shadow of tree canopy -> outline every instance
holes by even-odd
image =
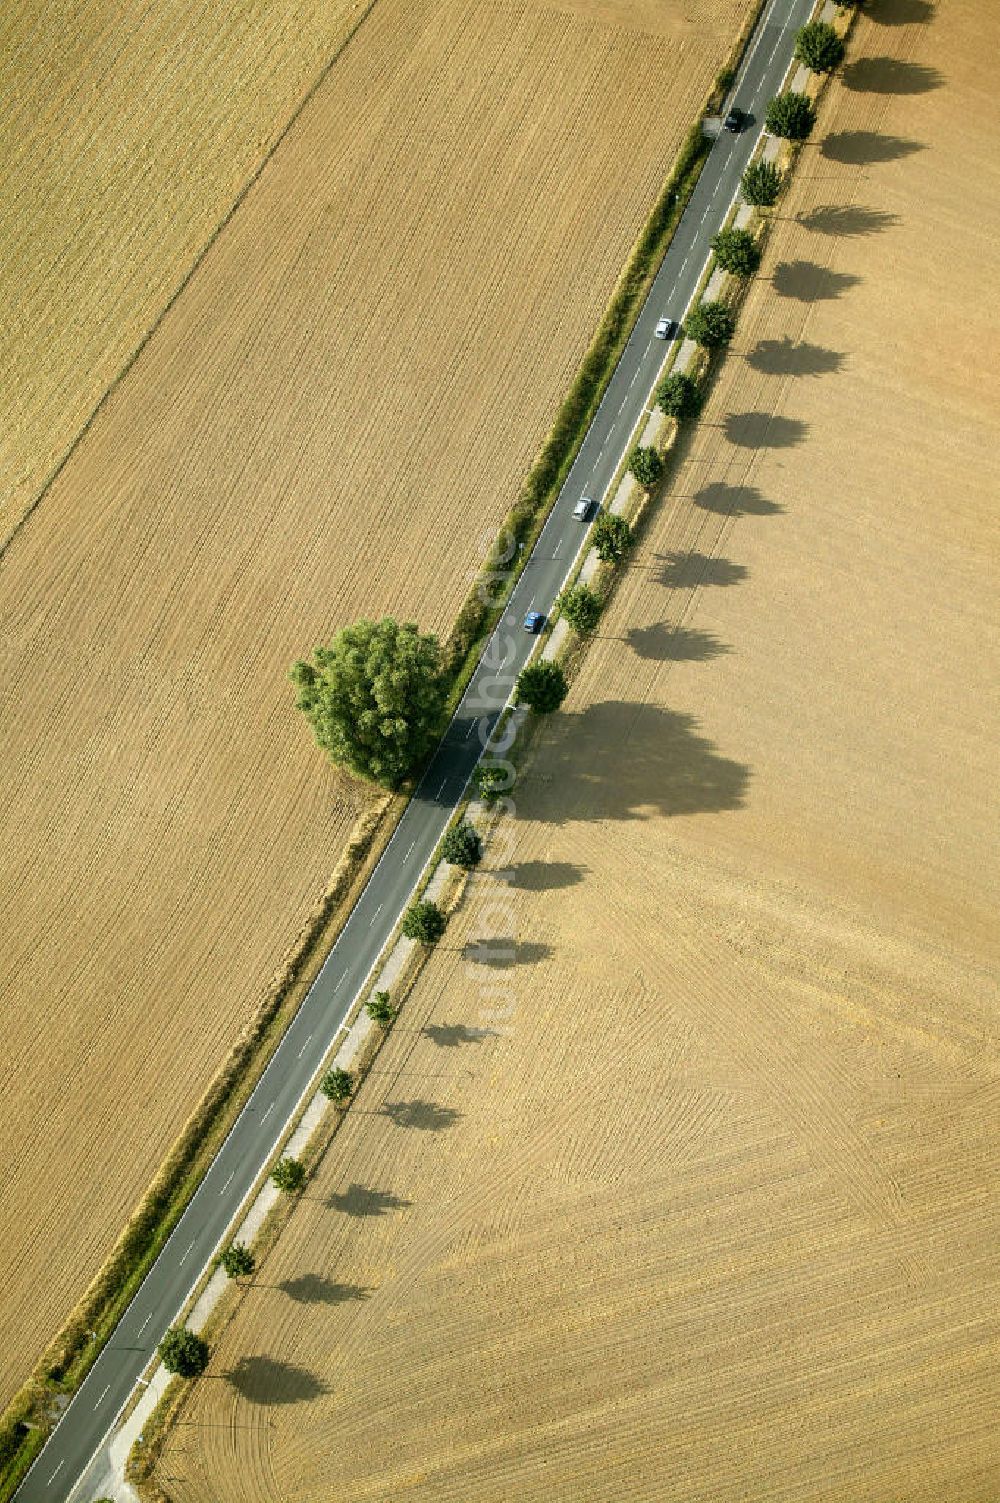
[[[432,1132],[440,1132],[454,1125],[460,1119],[460,1114],[457,1110],[437,1103],[419,1099],[389,1103],[383,1106],[382,1113],[392,1121],[394,1125],[401,1128]]]
[[[698,588],[702,586],[728,587],[737,584],[747,577],[748,572],[745,566],[728,560],[693,552],[686,554],[674,552],[664,555],[653,555],[664,563],[657,576],[657,582],[668,588]]]
[[[936,6],[929,0],[870,0],[866,12],[869,19],[883,25],[910,25],[930,22],[936,14]]]
[[[820,153],[824,158],[845,165],[871,165],[896,160],[925,149],[925,144],[911,139],[864,130],[832,132],[820,144]]]
[[[753,411],[739,414],[728,413],[722,425],[727,439],[732,444],[753,449],[791,447],[803,441],[808,433],[808,425],[801,420],[763,411]]]
[[[410,1201],[391,1192],[368,1187],[353,1182],[346,1191],[333,1194],[327,1203],[329,1208],[354,1217],[382,1216],[399,1209],[405,1209],[412,1205]]]
[[[452,1048],[469,1043],[478,1043],[494,1035],[491,1030],[483,1028],[471,1028],[464,1024],[428,1024],[421,1030],[422,1034],[440,1047]]]
[[[778,295],[794,299],[806,303],[835,299],[860,282],[861,278],[851,273],[838,272],[808,261],[799,260],[792,262],[784,262],[776,265],[771,279],[773,288]]]
[[[549,862],[535,860],[520,863],[514,870],[511,886],[518,890],[537,892],[567,887],[579,883],[588,869],[575,863],[557,861]]]
[[[243,1357],[225,1376],[232,1387],[249,1402],[269,1406],[302,1402],[316,1398],[326,1391],[325,1385],[313,1374],[300,1366],[262,1356]]]
[[[526,788],[525,811],[531,818],[557,825],[570,820],[638,820],[652,817],[732,811],[743,807],[750,771],[747,766],[720,755],[709,740],[698,733],[696,717],[645,703],[605,701],[591,705],[579,715],[563,714],[563,733],[552,737],[546,748],[547,773],[535,776],[533,789]]]
[[[858,237],[873,234],[895,226],[900,222],[896,214],[870,206],[844,204],[818,206],[807,213],[798,215],[798,223],[808,230],[836,237]]]
[[[787,337],[781,340],[761,340],[747,356],[747,362],[752,368],[765,374],[795,376],[817,376],[839,372],[844,358],[841,353],[817,345],[806,343],[796,343]]]
[[[538,963],[552,954],[552,946],[544,942],[518,941],[511,936],[490,936],[465,943],[462,950],[463,959],[474,964],[495,967],[505,967]]]
[[[276,1287],[297,1303],[311,1303],[334,1305],[366,1298],[369,1291],[362,1286],[335,1282],[320,1274],[306,1274],[283,1282]]]
[[[711,633],[700,629],[682,626],[673,627],[663,623],[655,623],[647,628],[634,628],[627,633],[626,640],[640,658],[656,661],[707,661],[729,652],[730,648]]]
[[[744,485],[731,485],[724,482],[713,482],[693,494],[692,499],[696,506],[719,515],[739,517],[745,515],[772,515],[784,513],[785,508],[778,503],[768,500],[762,496],[757,488]]]
[[[915,95],[925,93],[942,86],[945,80],[939,68],[887,56],[870,56],[858,59],[845,65],[842,71],[843,84],[852,91],[887,95]]]

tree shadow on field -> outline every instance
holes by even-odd
[[[782,340],[761,340],[746,357],[751,368],[764,374],[787,376],[817,376],[837,373],[840,369],[844,358],[841,353],[809,343],[796,343],[786,337]]]
[[[936,6],[929,0],[870,0],[865,12],[869,19],[883,25],[907,25],[928,23],[935,18]]]
[[[885,56],[870,56],[848,63],[843,67],[842,76],[845,87],[856,92],[884,95],[918,95],[941,87],[945,81],[943,74],[936,67]]]
[[[807,230],[836,237],[859,237],[873,234],[898,225],[899,219],[896,214],[873,207],[846,205],[820,205],[806,213],[797,216],[797,222]]]
[[[744,413],[728,413],[722,425],[728,441],[735,445],[754,449],[791,447],[803,442],[808,432],[808,425],[801,420],[763,411],[752,411]]]
[[[370,1291],[359,1285],[339,1283],[318,1274],[306,1274],[283,1282],[276,1287],[297,1303],[336,1305],[366,1298]]]
[[[511,936],[490,936],[465,943],[462,950],[462,957],[466,962],[491,967],[508,967],[516,965],[531,965],[547,958],[553,953],[552,946],[546,943],[529,941],[519,942]]]
[[[860,282],[862,278],[850,273],[838,272],[808,261],[793,261],[776,264],[771,280],[773,288],[778,295],[806,303],[836,299]]]
[[[452,1048],[469,1043],[473,1044],[481,1042],[487,1038],[495,1036],[491,1030],[483,1028],[471,1028],[463,1024],[429,1024],[422,1029],[421,1033],[439,1047]]]
[[[724,482],[713,482],[693,494],[692,499],[695,505],[702,509],[719,515],[738,517],[748,515],[766,516],[784,513],[785,508],[778,503],[768,500],[762,496],[756,487],[741,485],[730,485]]]
[[[329,1208],[354,1217],[364,1217],[383,1216],[395,1210],[409,1208],[412,1203],[408,1200],[393,1193],[352,1183],[346,1191],[333,1194],[327,1202]]]
[[[925,149],[925,144],[912,139],[860,130],[830,133],[820,144],[820,153],[825,159],[844,165],[874,165],[899,159]]]
[[[567,887],[579,883],[586,873],[587,868],[574,863],[562,862],[529,861],[520,863],[514,870],[511,885],[513,889],[534,892],[538,892]]]
[[[425,1100],[416,1099],[385,1104],[380,1112],[397,1127],[437,1133],[454,1125],[460,1119],[460,1113],[455,1109]]]
[[[645,703],[607,701],[591,705],[579,715],[564,715],[564,733],[552,738],[546,748],[547,773],[536,777],[537,793],[532,795],[530,817],[552,824],[583,820],[630,820],[731,811],[743,807],[750,771],[747,766],[720,755],[709,740],[698,733],[696,717]]]
[[[326,1386],[313,1374],[298,1365],[260,1356],[241,1358],[237,1365],[225,1375],[232,1387],[249,1402],[270,1406],[308,1401],[326,1392]]]
[[[704,586],[728,587],[739,583],[747,577],[748,571],[744,565],[695,552],[687,553],[672,552],[653,556],[663,564],[656,577],[656,582],[670,589],[698,588]]]
[[[676,661],[708,661],[729,652],[730,648],[711,633],[697,628],[679,626],[673,627],[665,623],[657,623],[645,628],[634,628],[628,632],[625,640],[641,659],[661,662]]]

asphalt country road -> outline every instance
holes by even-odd
[[[656,379],[668,347],[652,333],[660,316],[682,319],[709,257],[709,240],[726,217],[757,139],[767,99],[779,89],[791,60],[795,30],[810,17],[814,0],[771,0],[750,42],[732,98],[752,118],[739,136],[723,133],[714,145],[601,404],[568,477],[453,720],[368,883],[300,1009],[196,1193],[122,1319],[19,1488],[20,1503],[64,1503],[80,1486],[151,1360],[163,1333],[178,1317],[318,1073],[445,830],[535,642],[520,626],[529,608],[549,613],[589,530],[572,516],[572,507],[583,494],[602,501]]]

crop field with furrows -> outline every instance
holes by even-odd
[[[0,383],[7,397],[0,441],[0,539],[9,535],[183,278],[360,12],[349,0],[242,0],[222,6],[173,0],[150,7],[144,0],[57,0],[11,0],[0,12],[0,241],[4,248],[4,317],[0,337]]]
[[[0,1398],[8,1398],[102,1262],[130,1210],[259,999],[329,877],[366,796],[326,769],[293,705],[287,667],[355,615],[391,612],[445,633],[548,427],[681,141],[750,7],[748,0],[666,5],[659,34],[605,24],[612,7],[453,3],[442,0],[379,0],[295,122],[240,207],[12,544],[1,566],[4,758],[9,783],[0,851],[6,1085],[0,1109],[0,1136],[7,1147],[0,1199],[0,1335],[6,1352]]]
[[[631,561],[564,709],[547,724],[513,793],[515,807],[281,1238],[246,1291],[169,1438],[157,1480],[177,1503],[573,1500],[696,1503],[992,1503],[1000,1494],[1000,1218],[995,1133],[1000,1102],[996,916],[1000,854],[987,813],[994,789],[998,452],[997,304],[981,292],[1000,212],[991,138],[967,128],[989,108],[980,60],[1000,43],[1000,19],[974,4],[875,0],[858,24],[844,76],[833,82],[705,412]]]

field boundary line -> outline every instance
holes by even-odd
[[[216,225],[167,300],[145,331],[119,371],[112,378],[27,507],[0,543],[0,565],[29,520],[36,512],[113,395],[134,367],[153,338],[261,177],[269,164],[323,84],[331,71],[350,45],[380,0],[369,0],[364,10],[299,100],[272,143],[239,189],[228,209]]]

